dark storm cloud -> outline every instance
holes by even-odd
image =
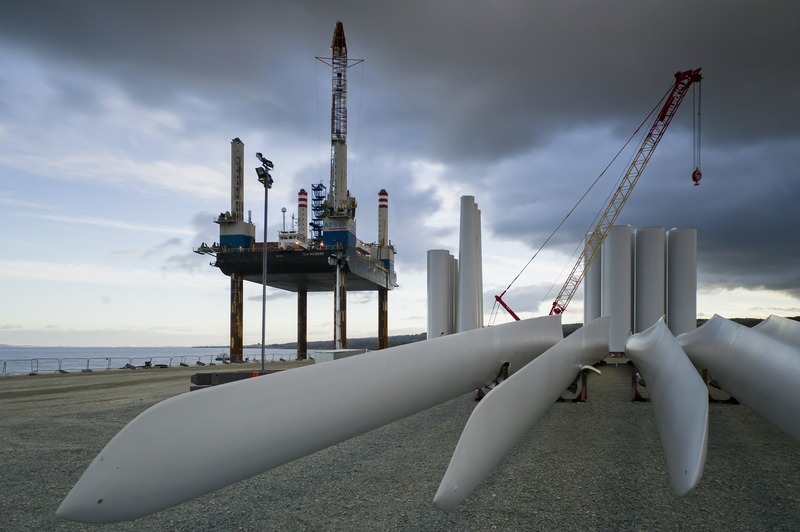
[[[426,224],[428,216],[438,208],[429,190],[416,190],[412,185],[413,177],[402,160],[394,159],[393,163],[381,162],[366,157],[360,164],[360,175],[358,189],[350,189],[359,199],[358,213],[357,217],[359,238],[366,242],[377,241],[378,218],[377,193],[382,187],[389,190],[389,237],[399,255],[395,263],[402,261],[402,270],[407,271],[426,271],[426,250],[438,247],[434,235],[430,234]]]
[[[15,46],[22,43],[61,68],[87,69],[118,84],[130,97],[145,107],[182,108],[185,96],[196,96],[218,104],[215,118],[251,123],[266,119],[285,127],[298,127],[297,112],[315,113],[313,55],[317,50],[315,44],[327,42],[319,33],[304,49],[292,44],[294,29],[282,19],[272,17],[271,23],[287,32],[267,31],[264,22],[265,13],[258,3],[241,3],[224,6],[215,2],[169,3],[144,2],[122,3],[78,2],[34,2],[7,7],[0,22],[1,40]],[[71,91],[65,91],[64,98],[71,98]],[[313,123],[310,118],[299,123]]]
[[[582,124],[615,121],[627,132],[642,118],[668,86],[674,72],[703,66],[715,98],[706,109],[709,121],[720,125],[713,140],[747,140],[797,132],[797,109],[787,109],[798,83],[796,21],[798,7],[788,3],[778,4],[687,2],[654,3],[569,1],[525,3],[427,3],[410,9],[405,5],[390,14],[394,23],[389,27],[368,23],[353,30],[368,36],[371,56],[378,57],[380,88],[388,97],[380,103],[396,115],[429,116],[437,156],[466,157],[478,160],[508,156],[549,138],[554,132]]]
[[[270,290],[267,295],[267,301],[273,301],[281,299],[290,299],[294,300],[297,296],[295,292],[292,292],[284,290],[274,290]],[[262,295],[260,287],[258,294],[247,297],[245,300],[262,303]]]
[[[161,253],[172,248],[181,247],[183,244],[183,239],[175,237],[166,240],[144,251],[140,255],[140,259],[147,259],[153,256]]]
[[[517,313],[534,312],[548,312],[551,304],[558,294],[559,286],[555,286],[551,283],[540,283],[530,286],[516,286],[503,297],[504,302]],[[492,310],[493,318],[489,323],[503,323],[512,320],[511,316],[495,302],[494,296],[502,291],[505,286],[484,290],[483,302],[485,311]]]
[[[446,165],[444,181],[470,186],[484,214],[484,228],[536,250],[667,89],[676,71],[703,67],[703,183],[691,188],[691,102],[687,99],[618,221],[635,226],[697,226],[701,280],[711,285],[773,288],[798,294],[797,261],[800,252],[790,237],[800,222],[797,205],[800,140],[798,2],[597,2],[581,1],[334,3],[311,1],[284,2],[21,2],[5,7],[0,22],[0,43],[11,48],[22,46],[49,60],[111,80],[144,106],[183,109],[190,127],[235,129],[244,126],[316,143],[319,132],[314,130],[329,103],[327,73],[314,64],[313,56],[326,53],[335,20],[343,20],[351,49],[368,60],[351,71],[351,118],[360,117],[360,152],[372,158],[358,169],[392,194],[392,205],[403,206],[390,231],[400,253],[398,260],[414,269],[424,268],[424,251],[438,244],[424,237],[424,215],[435,208],[427,194],[412,190],[400,164],[379,163],[419,158]],[[555,237],[552,245],[568,254],[592,220],[622,168],[617,168]],[[62,85],[64,107],[91,109],[92,95],[85,86]],[[181,99],[190,95],[215,105],[194,111]],[[316,152],[303,176],[315,182]],[[571,135],[585,130],[587,139]]]
[[[212,222],[217,216],[208,212],[198,212],[191,218],[190,225],[196,232],[195,236],[190,239],[188,248],[180,249],[180,253],[167,257],[161,269],[165,271],[176,269],[191,272],[201,271],[207,268],[209,261],[214,256],[202,255],[192,252],[192,248],[200,247],[204,243],[210,246],[217,241],[219,234],[216,227]],[[173,238],[162,243],[150,252],[161,251],[179,246],[184,243],[181,239]]]
[[[313,56],[326,48],[335,18],[344,19],[351,47],[368,56],[367,73],[376,96],[365,100],[375,118],[385,117],[397,131],[418,130],[393,148],[431,136],[430,151],[438,158],[494,159],[523,151],[557,131],[580,124],[611,120],[633,126],[667,85],[673,72],[703,66],[715,98],[706,110],[709,121],[719,125],[710,141],[746,141],[798,133],[798,107],[785,105],[794,99],[798,83],[796,22],[800,8],[795,3],[705,2],[636,3],[632,2],[416,2],[379,6],[371,2],[348,2],[334,8],[327,2],[235,2],[223,5],[216,2],[152,2],[106,3],[74,2],[24,2],[6,8],[1,26],[6,39],[18,40],[60,60],[92,65],[125,82],[127,89],[145,99],[170,99],[179,90],[231,91],[230,101],[268,99],[272,105],[262,105],[287,125],[299,110],[317,111],[309,105]]]
[[[760,143],[746,147],[726,146],[713,149],[704,160],[705,176],[699,187],[688,186],[688,169],[664,161],[662,168],[647,177],[648,182],[634,192],[620,219],[634,226],[653,225],[693,227],[698,229],[699,282],[708,286],[758,288],[786,291],[800,298],[800,277],[797,266],[800,261],[800,251],[794,229],[800,222],[797,203],[800,198],[800,181],[797,174],[800,161],[797,141]]]

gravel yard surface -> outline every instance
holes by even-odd
[[[476,403],[466,395],[182,505],[136,521],[107,525],[89,525],[56,519],[55,510],[91,461],[116,433],[143,410],[164,399],[188,391],[190,374],[220,368],[186,368],[4,377],[0,379],[0,531],[45,530],[126,531],[349,530],[460,531],[484,530],[800,530],[800,445],[742,405],[711,404],[709,443],[704,475],[696,491],[681,500],[673,496],[650,404],[630,402],[630,366],[601,366],[602,375],[589,374],[588,403],[555,403],[529,434],[463,504],[447,514],[436,510],[431,502],[463,428]],[[238,452],[233,438],[214,463],[197,463],[197,468],[225,468],[226,455]],[[258,406],[244,403],[230,407],[243,415],[258,408],[281,408],[281,404]],[[269,370],[303,363],[270,364]],[[209,431],[214,430],[214,419],[208,420]]]

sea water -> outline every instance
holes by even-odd
[[[195,365],[199,362],[206,364],[213,363],[222,364],[217,358],[227,357],[230,350],[217,347],[34,347],[0,346],[0,374],[8,375],[12,374],[51,373],[61,371],[73,372],[89,369],[93,371],[124,368],[127,364],[140,367],[149,361],[152,365],[163,364],[168,366]],[[296,350],[286,349],[265,349],[265,362],[297,359]],[[261,362],[261,347],[243,349],[243,357],[253,362]],[[313,358],[313,352],[309,352],[309,358]]]

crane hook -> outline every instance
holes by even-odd
[[[694,183],[694,186],[698,186],[700,181],[702,177],[702,172],[698,169],[700,168],[696,168],[694,172],[692,174],[692,179]]]
[[[692,178],[694,186],[698,186],[699,182],[702,177],[702,173],[699,168],[701,159],[701,106],[702,92],[701,77],[693,87],[693,161],[695,166],[695,170],[692,174]]]

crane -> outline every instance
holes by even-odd
[[[592,232],[580,256],[573,267],[551,308],[550,315],[562,314],[573,297],[585,274],[598,252],[610,229],[614,224],[628,198],[691,85],[701,80],[700,69],[676,72],[674,83],[669,91],[665,102],[632,161],[613,196],[609,201],[598,223]],[[508,288],[500,295],[494,298],[516,320],[520,319],[502,299]],[[702,174],[697,166],[692,175],[694,185],[698,185]]]

